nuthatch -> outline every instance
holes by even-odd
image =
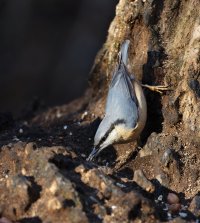
[[[130,42],[131,41],[127,40],[122,44],[119,54],[119,61],[112,78],[108,93],[106,107],[105,111],[105,115],[98,128],[94,138],[94,148],[87,159],[88,161],[92,161],[102,150],[110,145],[121,143],[129,142],[134,140],[138,138],[142,131],[144,127],[146,122],[147,113],[147,109],[146,100],[142,88],[142,86],[150,88],[151,90],[155,90],[160,92],[162,90],[167,90],[162,86],[153,87],[155,86],[144,85],[140,84],[132,74],[132,78],[127,70],[128,54],[128,50]]]

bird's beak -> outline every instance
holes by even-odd
[[[89,156],[88,155],[87,161],[91,161],[99,154],[100,150],[101,149],[97,148],[94,147],[92,151]]]

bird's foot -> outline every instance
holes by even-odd
[[[153,91],[157,92],[161,94],[164,92],[162,91],[167,91],[171,89],[167,86],[163,85],[153,86],[145,84],[140,85],[143,87],[145,87],[151,90],[152,91]]]

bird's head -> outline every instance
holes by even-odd
[[[126,123],[122,120],[118,120],[113,123],[112,124],[109,120],[109,117],[105,117],[100,124],[100,125],[95,135],[94,140],[94,147],[91,153],[87,159],[88,161],[92,161],[103,149],[109,146],[114,144],[119,141],[121,136],[119,133],[120,126],[121,127],[125,125],[123,124]]]

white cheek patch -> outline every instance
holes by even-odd
[[[118,138],[118,134],[115,128],[114,128],[110,134],[109,135],[106,141],[108,140],[109,141],[113,141],[113,142]]]
[[[111,145],[120,138],[119,137],[117,132],[114,128],[109,134],[107,138],[100,147],[103,148],[107,147],[107,146]]]

